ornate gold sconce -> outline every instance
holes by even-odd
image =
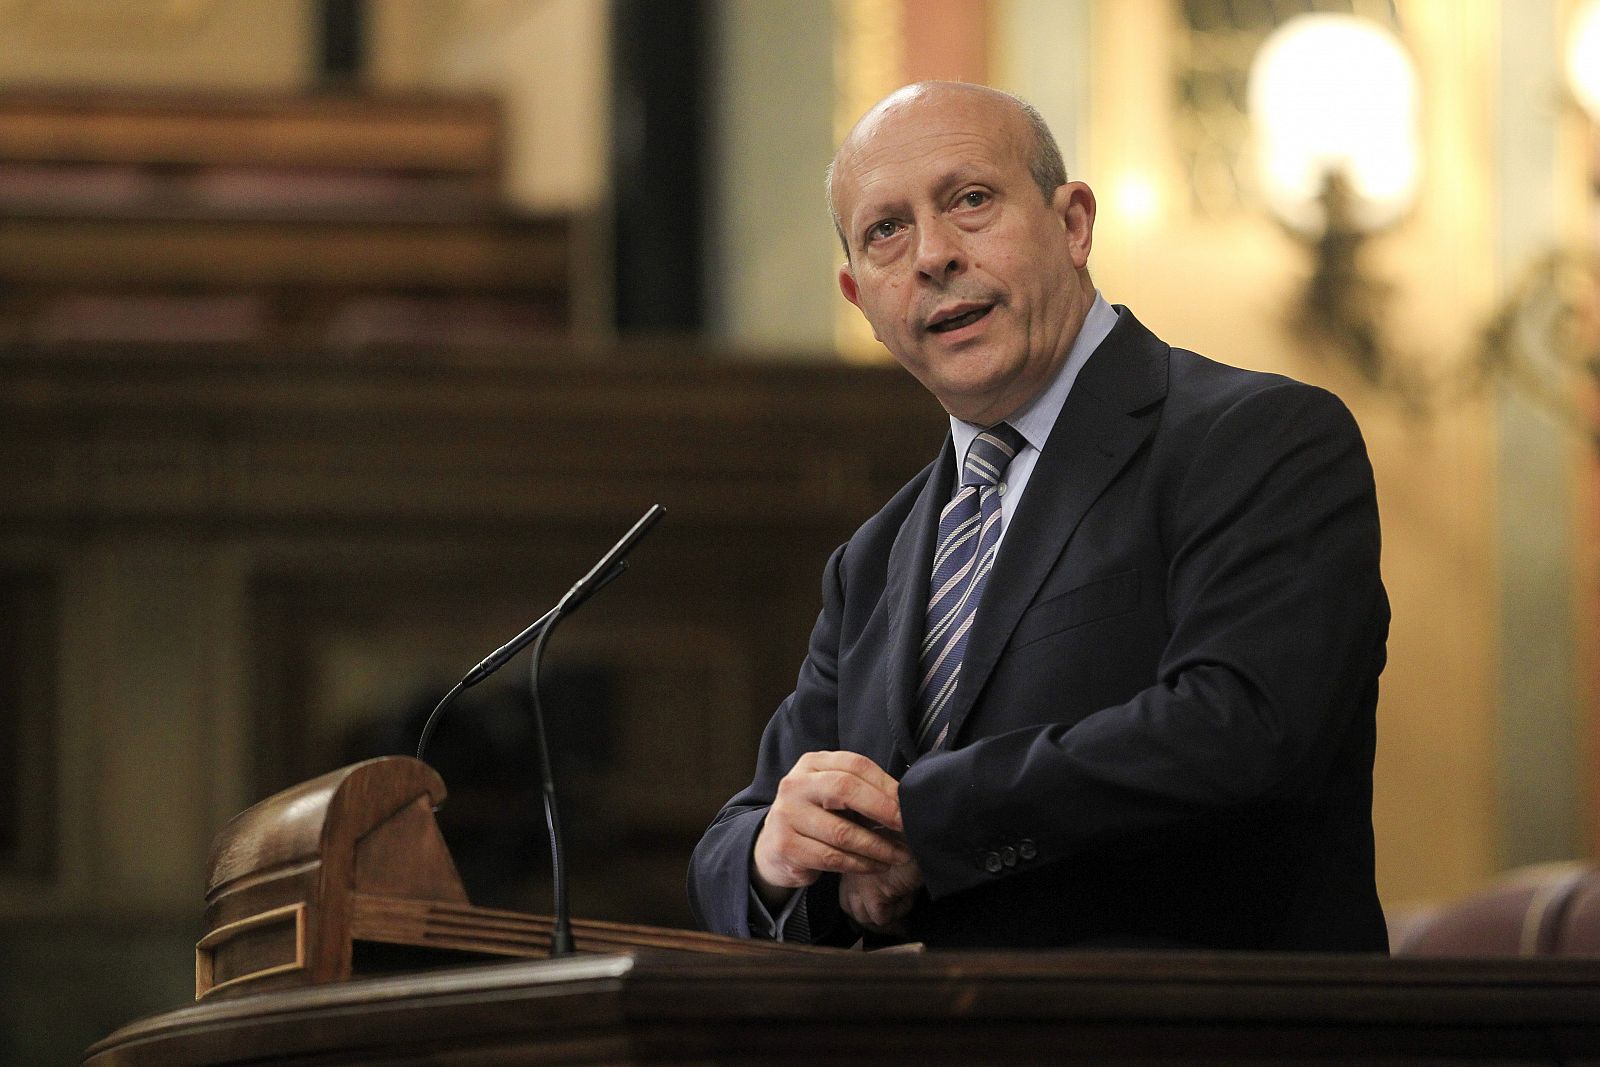
[[[1600,0],[1585,0],[1574,13],[1567,30],[1565,65],[1567,99],[1571,112],[1582,115],[1587,165],[1582,223],[1570,237],[1534,258],[1498,307],[1485,328],[1473,368],[1480,381],[1503,381],[1580,432],[1600,451],[1600,295]]]
[[[1573,238],[1537,257],[1525,270],[1485,329],[1477,369],[1482,378],[1506,381],[1584,434],[1600,452],[1600,296],[1600,0],[1583,0],[1568,25],[1565,65],[1568,104],[1584,117],[1587,166],[1584,217]]]
[[[1552,249],[1533,262],[1481,329],[1476,348],[1442,364],[1409,357],[1386,340],[1382,326],[1388,287],[1365,269],[1362,256],[1370,240],[1404,218],[1419,188],[1418,77],[1398,36],[1385,26],[1352,15],[1320,14],[1290,17],[1261,45],[1250,70],[1249,99],[1259,187],[1275,218],[1306,247],[1312,265],[1309,280],[1289,318],[1298,338],[1346,365],[1415,414],[1432,412],[1496,384],[1512,388],[1580,429],[1600,446],[1600,413],[1592,402],[1600,370],[1600,272],[1596,246],[1600,231],[1592,226],[1579,247]],[[1572,99],[1600,122],[1600,0],[1587,0],[1571,27],[1567,68]],[[1590,180],[1590,214],[1600,202],[1599,171]]]
[[[1389,287],[1366,272],[1361,257],[1368,240],[1403,220],[1418,192],[1419,152],[1416,126],[1418,79],[1408,54],[1390,28],[1350,14],[1322,13],[1296,16],[1284,21],[1263,43],[1250,66],[1249,99],[1258,186],[1274,216],[1311,254],[1311,275],[1289,322],[1300,341],[1347,364],[1371,385],[1400,397],[1409,408],[1420,411],[1428,404],[1423,374],[1387,346],[1380,325]]]

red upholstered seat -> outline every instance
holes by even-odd
[[[1461,956],[1600,955],[1600,871],[1587,862],[1565,862],[1527,867],[1509,873],[1484,890],[1451,905],[1398,916],[1391,924],[1391,946],[1396,955],[1444,957]]]

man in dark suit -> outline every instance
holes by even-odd
[[[831,557],[823,580],[823,605],[797,685],[764,732],[754,780],[718,814],[693,856],[689,896],[701,925],[722,932],[847,945],[859,936],[912,938],[937,946],[1117,946],[1384,951],[1386,934],[1374,884],[1370,810],[1375,708],[1389,615],[1379,572],[1379,529],[1372,476],[1357,426],[1336,397],[1282,377],[1236,370],[1169,346],[1098,294],[1087,272],[1096,203],[1087,185],[1068,181],[1047,129],[1028,105],[983,87],[932,82],[903,89],[873,108],[841,146],[830,176],[830,201],[847,257],[838,281],[882,341],[950,412],[952,432],[939,456]]]

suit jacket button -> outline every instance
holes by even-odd
[[[1037,848],[1034,842],[1030,839],[1024,839],[1018,844],[1017,853],[1023,861],[1030,861],[1036,858],[1037,854]]]
[[[986,854],[983,861],[984,869],[991,874],[998,873],[1002,870],[1004,865],[1000,853],[991,851]]]
[[[1016,849],[1006,845],[1001,851],[1000,855],[1002,862],[1005,867],[1016,867],[1018,854]]]

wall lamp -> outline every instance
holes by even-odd
[[[1387,287],[1367,275],[1360,263],[1364,242],[1401,222],[1416,200],[1420,170],[1417,125],[1418,76],[1400,40],[1387,28],[1352,15],[1321,13],[1288,18],[1260,47],[1250,69],[1248,95],[1258,187],[1274,217],[1312,252],[1312,271],[1290,322],[1302,339],[1341,356],[1370,384],[1398,393],[1414,406],[1422,402],[1416,377],[1385,348],[1379,325]]]
[[[1384,341],[1380,323],[1389,286],[1369,276],[1360,263],[1364,243],[1402,221],[1417,197],[1420,171],[1419,78],[1399,37],[1382,25],[1350,15],[1319,13],[1288,18],[1261,46],[1250,69],[1248,96],[1258,187],[1271,213],[1311,253],[1311,274],[1289,320],[1298,337],[1319,351],[1339,357],[1375,388],[1396,397],[1413,413],[1424,414],[1502,381],[1586,432],[1600,449],[1600,428],[1587,398],[1575,399],[1574,371],[1600,382],[1600,226],[1592,226],[1580,249],[1552,249],[1532,262],[1480,332],[1480,345],[1441,371],[1395,352]],[[1600,0],[1585,0],[1570,26],[1566,64],[1570,94],[1594,123],[1600,123]],[[1590,175],[1591,211],[1600,201],[1600,172]]]

